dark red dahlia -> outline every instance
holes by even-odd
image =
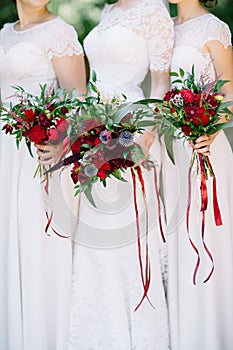
[[[41,126],[38,125],[34,125],[29,132],[29,135],[28,135],[31,142],[34,142],[38,144],[45,142],[48,140],[47,133],[45,129]]]
[[[31,109],[27,110],[24,111],[24,116],[23,118],[28,122],[35,122],[36,120],[36,112],[35,112]]]

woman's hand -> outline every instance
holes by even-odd
[[[48,145],[43,145],[35,144],[36,149],[37,147],[38,162],[43,165],[55,164],[61,159],[63,152],[64,145],[63,142],[61,142],[55,145],[50,144]]]
[[[196,139],[195,142],[190,142],[191,147],[199,154],[201,154],[205,156],[209,156],[211,155],[210,148],[211,141],[209,137],[210,136],[204,135]]]

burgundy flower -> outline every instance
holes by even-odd
[[[73,181],[74,185],[75,184],[79,181],[79,176],[80,164],[79,162],[75,162],[73,167],[71,171],[71,177]]]
[[[196,106],[191,105],[187,105],[183,107],[185,108],[184,109],[187,116],[193,119],[193,118],[197,118],[198,116],[198,107]]]
[[[213,95],[209,94],[205,99],[205,100],[211,107],[216,108],[218,107],[218,103]]]
[[[48,116],[44,113],[42,113],[39,115],[38,124],[39,125],[43,127],[48,128],[50,127],[52,123],[50,118],[48,118]]]
[[[48,140],[47,136],[47,132],[46,131],[43,127],[38,125],[34,125],[29,132],[29,135],[28,135],[31,142],[35,142],[35,143],[39,144]]]
[[[181,90],[180,93],[183,98],[183,99],[185,102],[186,103],[192,103],[195,99],[195,95],[192,91],[188,89],[183,89],[185,90]]]
[[[36,113],[31,109],[24,111],[24,119],[28,122],[35,122],[36,120]]]
[[[190,135],[192,131],[191,127],[187,125],[183,125],[181,128],[183,132],[186,136],[189,136]]]
[[[75,140],[71,146],[71,149],[73,153],[75,153],[80,152],[80,151],[82,144],[81,140],[78,138],[79,139]]]
[[[171,90],[167,92],[166,93],[163,99],[165,101],[169,101],[178,93],[174,90]]]
[[[5,134],[9,134],[7,133],[12,134],[13,128],[10,124],[5,124],[2,128],[2,130],[5,130]]]

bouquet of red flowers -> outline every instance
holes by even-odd
[[[179,139],[184,139],[188,141],[195,141],[200,135],[210,135],[215,133],[219,130],[233,126],[233,121],[220,123],[222,115],[227,119],[232,118],[232,113],[228,108],[233,102],[223,102],[224,95],[221,92],[221,87],[228,81],[218,80],[208,84],[203,84],[202,81],[196,81],[194,71],[194,66],[191,73],[185,73],[181,68],[179,74],[175,72],[170,73],[175,79],[172,83],[176,86],[166,93],[163,100],[154,100],[155,104],[155,126],[160,128],[160,135],[164,135],[164,138],[168,154],[174,163],[172,141]],[[187,229],[189,234],[189,216],[191,201],[191,173],[195,160],[198,164],[198,170],[200,174],[201,207],[202,219],[202,238],[205,249],[211,260],[213,262],[212,256],[204,241],[205,221],[205,213],[208,203],[207,180],[209,176],[213,178],[213,202],[215,223],[218,226],[222,225],[221,215],[218,204],[217,195],[216,179],[209,157],[201,154],[197,154],[194,150],[190,165],[188,178],[189,187],[188,191],[189,195],[186,215]],[[196,283],[196,275],[200,260],[199,252],[189,236],[192,247],[198,255],[198,259],[193,278],[194,284]],[[209,279],[213,272],[214,266],[211,271],[205,282]],[[179,89],[176,84],[181,87]]]
[[[150,160],[146,158],[139,144],[135,143],[135,136],[142,133],[145,127],[152,124],[152,120],[148,119],[153,116],[153,109],[143,105],[125,102],[125,97],[120,98],[115,96],[109,98],[101,96],[95,85],[91,83],[91,91],[95,93],[95,96],[90,96],[82,101],[77,99],[74,113],[69,113],[68,118],[69,125],[68,131],[71,142],[71,150],[72,154],[51,168],[50,172],[65,166],[72,164],[71,175],[73,181],[75,185],[75,195],[83,191],[91,203],[95,206],[91,193],[93,184],[99,181],[106,187],[107,178],[114,177],[122,181],[125,181],[122,175],[126,169],[132,167],[140,162],[144,166],[150,168],[153,164]]]
[[[9,109],[1,107],[1,118],[5,124],[3,125],[2,130],[14,136],[16,140],[17,148],[21,142],[24,138],[30,153],[32,156],[31,147],[31,143],[44,144],[56,144],[64,140],[67,136],[67,131],[69,123],[67,119],[67,115],[73,107],[73,99],[72,94],[68,94],[65,90],[61,90],[47,89],[46,85],[40,86],[41,90],[40,95],[36,96],[26,92],[20,87],[15,87],[16,91],[15,96],[19,101],[16,105],[11,103]]]

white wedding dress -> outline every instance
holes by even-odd
[[[47,221],[42,201],[39,178],[32,179],[37,165],[37,157],[32,158],[23,141],[18,151],[13,136],[6,135],[1,131],[0,141],[0,247],[0,350],[65,350],[69,313],[72,256],[70,240],[62,239],[55,235],[47,236],[44,231]],[[0,78],[1,100],[5,108],[18,100],[13,96],[15,91],[12,86],[20,86],[32,94],[36,94],[40,92],[39,84],[57,87],[56,76],[51,61],[54,56],[61,57],[65,55],[82,54],[82,48],[78,41],[76,31],[61,19],[57,17],[52,20],[23,31],[15,31],[14,24],[6,24],[0,32]]]
[[[209,180],[208,191],[210,197],[206,217],[205,241],[213,256],[215,269],[214,273],[208,282],[203,283],[212,266],[201,240],[200,187],[199,178],[196,174],[196,166],[193,172],[193,189],[192,206],[190,216],[190,236],[200,252],[201,262],[197,276],[197,286],[193,284],[192,280],[194,268],[197,260],[197,256],[192,248],[186,231],[185,216],[187,203],[188,169],[192,150],[181,141],[177,141],[174,148],[176,167],[167,162],[165,168],[166,204],[168,222],[169,282],[169,305],[171,322],[172,350],[229,350],[233,348],[232,326],[233,322],[233,214],[233,155],[229,142],[222,130],[211,145],[211,154],[210,158],[217,180],[218,199],[223,221],[223,226],[216,227],[214,221],[212,199],[212,179]],[[228,26],[210,13],[175,26],[175,46],[172,60],[171,71],[177,71],[181,68],[190,73],[193,63],[197,79],[202,75],[206,82],[210,82],[216,79],[214,63],[211,59],[210,54],[204,51],[204,46],[208,41],[217,40],[226,48],[232,43]]]
[[[74,248],[74,268],[69,350],[169,350],[169,339],[167,309],[163,281],[165,277],[166,259],[164,253],[166,245],[162,243],[158,226],[157,206],[152,173],[144,173],[149,204],[149,249],[151,272],[151,284],[148,295],[153,306],[145,299],[138,310],[134,311],[141,299],[143,292],[139,263],[136,233],[136,227],[130,171],[126,171],[125,176],[129,182],[125,183],[112,179],[107,181],[107,188],[97,183],[93,189],[93,195],[97,206],[97,210],[89,204],[85,196],[81,195],[79,222]],[[97,85],[103,95],[107,96],[125,94],[130,102],[144,97],[141,84],[149,70],[156,71],[168,70],[173,44],[173,26],[168,13],[161,1],[147,0],[135,1],[134,7],[124,10],[116,5],[106,5],[100,23],[86,38],[84,44],[91,68],[97,75]],[[137,180],[141,230],[145,233],[145,207]],[[151,151],[152,156],[160,165],[160,143],[156,139]],[[143,253],[145,246],[145,234],[141,239]],[[143,255],[143,265],[146,257]]]

